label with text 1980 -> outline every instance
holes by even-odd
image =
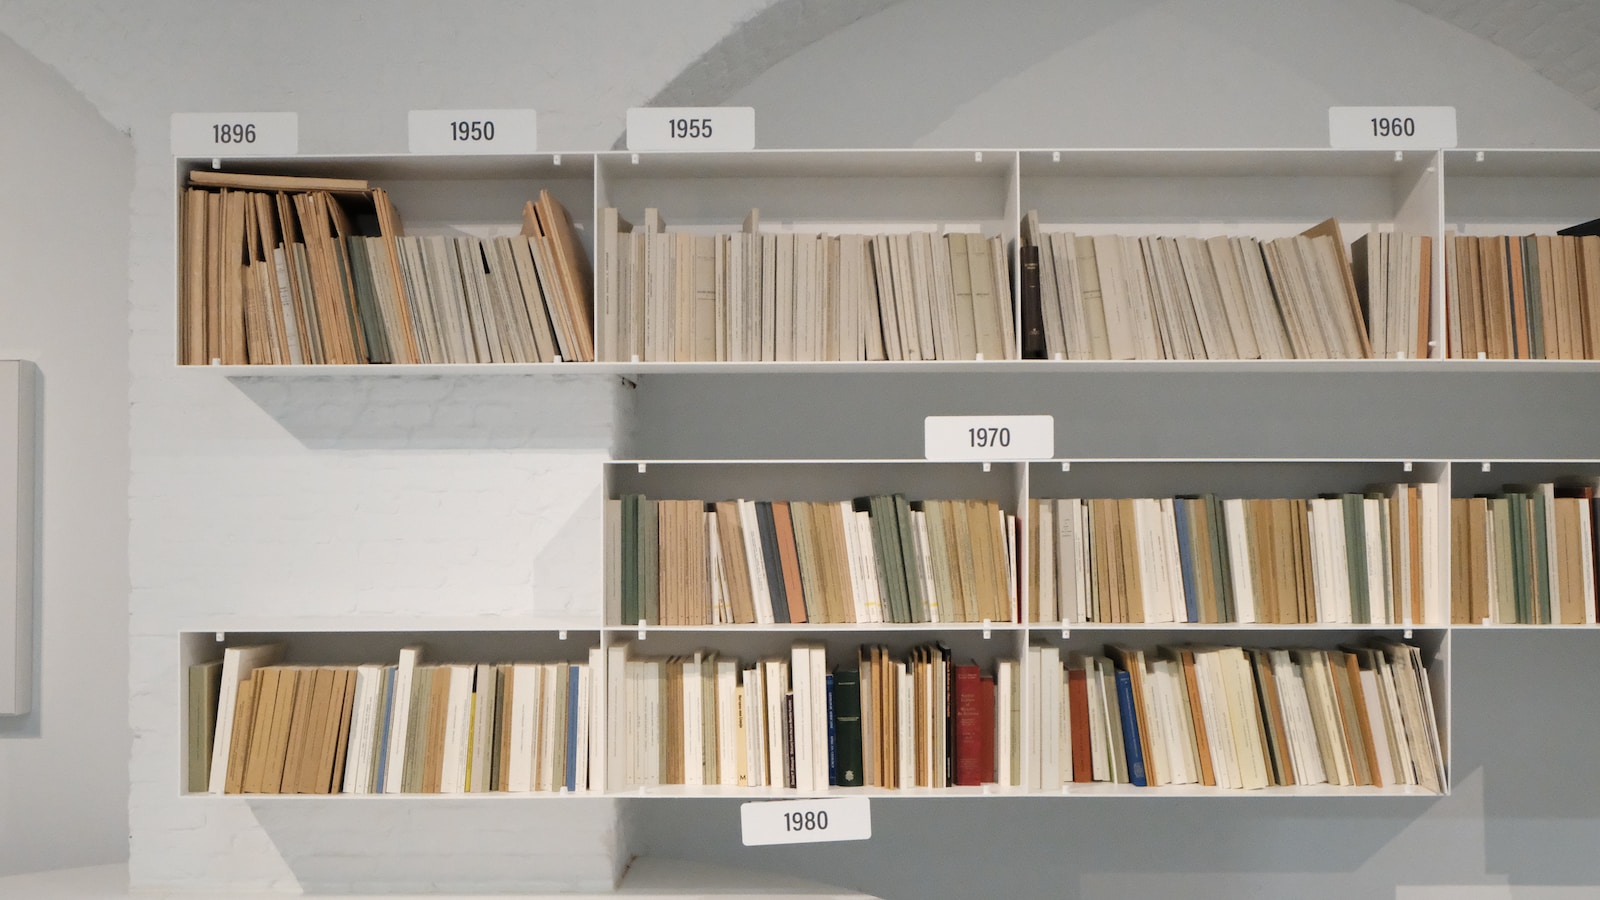
[[[865,797],[842,797],[840,798],[747,802],[741,805],[741,821],[742,839],[745,846],[828,842],[871,839],[870,800]]]

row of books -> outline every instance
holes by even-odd
[[[1010,749],[1009,737],[997,744],[997,730],[1010,728],[1012,704],[997,704],[996,675],[984,673],[977,664],[953,664],[949,649],[933,645],[913,647],[898,659],[882,646],[862,646],[854,663],[829,670],[823,646],[796,642],[788,657],[763,658],[749,665],[708,652],[665,658],[635,658],[626,646],[611,647],[608,671],[610,733],[634,736],[607,748],[614,786],[713,785],[787,788],[813,792],[829,786],[903,788],[995,783],[998,755]],[[1001,662],[1000,698],[1020,691],[1015,660]]]
[[[1469,236],[1446,233],[1446,273],[1449,338],[1453,357],[1504,359],[1600,359],[1600,236],[1534,235]]]
[[[535,362],[593,359],[589,265],[565,209],[546,190],[524,206],[521,234],[491,238],[459,236],[406,237],[388,193],[361,180],[252,175],[195,170],[183,198],[180,357],[185,364],[297,364]]]
[[[1598,554],[1594,488],[1586,486],[1572,487],[1547,483],[1507,487],[1503,493],[1451,500],[1452,622],[1465,623],[1542,624],[1596,624],[1597,611],[1596,560]]]
[[[262,794],[460,793],[494,791],[572,791],[588,789],[590,718],[599,711],[590,701],[599,648],[579,662],[423,665],[421,647],[406,647],[394,665],[304,666],[282,664],[283,644],[227,648],[222,659],[192,666],[189,673],[189,789],[196,792]]]
[[[1069,654],[1065,660],[1056,646],[1030,647],[1028,656],[1032,733],[1019,782],[1048,791],[1069,783],[1106,782],[1138,786],[1203,785],[1242,790],[1295,785],[1416,786],[1439,793],[1445,781],[1444,762],[1427,674],[1417,647],[1388,642],[1329,650],[1222,647],[1164,647],[1151,651],[1108,645],[1105,655]]]
[[[1021,249],[1024,356],[1072,359],[1210,359],[1363,358],[1373,355],[1360,298],[1337,222],[1329,220],[1300,235],[1264,241],[1248,237],[1209,238],[1101,235],[1088,236],[1042,229],[1035,210],[1025,216]]]
[[[1029,500],[1028,528],[1029,565],[1028,620],[1037,622],[1156,623],[1390,624],[1446,622],[1439,551],[1441,516],[1436,483],[1382,486],[1364,492],[1305,499],[1226,499],[1213,495],[1171,498]]]
[[[1372,357],[1426,359],[1431,355],[1429,346],[1432,284],[1432,237],[1374,229],[1356,239],[1351,248],[1352,273],[1369,335]]]
[[[606,504],[608,604],[619,611],[623,624],[691,625],[802,623],[1014,622],[1016,589],[1015,518],[992,500],[908,500],[903,494],[879,495],[835,502],[656,500],[632,493]]]
[[[1001,238],[972,233],[812,234],[759,231],[759,211],[752,211],[742,233],[706,234],[667,230],[657,209],[646,209],[643,227],[635,229],[610,208],[602,211],[596,251],[600,261],[598,307],[600,359],[620,361],[809,361],[1011,359],[1017,356],[1007,252]]]

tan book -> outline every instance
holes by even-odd
[[[715,504],[718,534],[723,563],[727,576],[728,590],[735,624],[754,624],[756,620],[751,590],[751,574],[748,567],[743,535],[736,504],[731,501],[720,501]]]
[[[1217,783],[1212,761],[1211,750],[1204,718],[1201,690],[1195,666],[1194,650],[1182,648],[1175,651],[1183,677],[1191,718],[1191,725],[1196,742],[1201,784],[1214,787]]]
[[[315,778],[310,773],[320,755],[320,746],[332,684],[331,671],[324,667],[302,669],[297,682],[293,715],[291,720],[280,792],[287,794],[311,793]]]
[[[231,739],[225,772],[223,793],[236,794],[243,792],[255,720],[257,699],[260,687],[265,679],[261,674],[262,670],[257,670],[240,682],[237,690],[232,723]]]
[[[442,780],[450,693],[456,667],[448,665],[433,667],[433,673],[428,685],[430,696],[426,709],[427,715],[424,732],[425,736],[422,756],[421,793],[437,794],[442,792]]]
[[[1372,725],[1367,716],[1368,704],[1360,674],[1359,660],[1354,653],[1346,651],[1334,651],[1329,654],[1330,661],[1343,664],[1339,687],[1342,712],[1345,717],[1347,733],[1356,765],[1358,784],[1382,787],[1377,745]]]
[[[1590,359],[1600,358],[1600,236],[1583,236],[1578,239],[1579,276],[1578,289],[1582,299],[1580,304],[1584,326],[1584,347],[1583,358]]]
[[[184,191],[181,222],[182,246],[182,267],[180,287],[180,314],[179,361],[186,365],[204,365],[210,362],[207,327],[208,282],[207,273],[210,263],[207,244],[209,195],[205,190],[190,188]]]
[[[774,501],[772,507],[775,534],[790,623],[807,623],[807,603],[801,577],[798,550],[790,502]]]
[[[1347,317],[1341,315],[1341,321],[1345,323],[1346,336],[1355,340],[1357,349],[1351,354],[1359,358],[1371,358],[1372,352],[1355,287],[1349,259],[1345,249],[1346,245],[1337,218],[1330,218],[1302,232],[1304,236],[1312,238],[1327,237],[1330,243],[1326,246],[1332,250],[1328,260],[1333,266],[1333,275],[1337,276],[1337,284],[1330,286],[1339,288],[1344,301]]]
[[[326,728],[324,742],[324,756],[318,770],[326,777],[326,781],[319,780],[315,793],[333,793],[342,783],[352,733],[356,680],[356,670],[351,667],[337,667],[334,671],[334,693],[328,709],[329,719]]]
[[[279,666],[268,666],[256,670],[253,678],[255,682],[255,701],[253,705],[253,722],[248,730],[249,743],[240,791],[244,793],[258,794],[263,792],[274,723],[274,713],[279,697],[279,682],[285,667]]]
[[[197,168],[189,172],[189,185],[201,187],[218,187],[270,191],[327,191],[347,193],[363,193],[369,190],[368,182],[363,179],[355,179],[297,176],[268,175],[228,172],[202,168]]]
[[[282,793],[283,775],[286,767],[296,704],[299,694],[300,681],[309,670],[299,667],[283,667],[280,672],[277,685],[277,694],[273,708],[265,748],[266,757],[262,768],[260,792],[265,793]]]
[[[1451,586],[1450,619],[1452,624],[1472,624],[1471,615],[1473,585],[1470,573],[1470,558],[1474,551],[1474,546],[1471,541],[1469,498],[1450,498],[1451,546],[1450,569]]]
[[[1003,360],[1008,358],[1001,312],[998,305],[1001,301],[996,295],[992,255],[986,239],[980,234],[968,234],[965,241],[971,278],[978,352],[986,360]]]

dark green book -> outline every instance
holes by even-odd
[[[1541,359],[1547,357],[1546,336],[1543,331],[1542,304],[1545,300],[1540,295],[1537,239],[1534,235],[1520,237],[1526,314],[1528,325],[1530,358]]]
[[[891,497],[895,514],[902,565],[905,578],[909,621],[917,623],[927,622],[923,584],[918,568],[914,526],[908,499],[902,494],[896,494]]]
[[[648,625],[659,625],[659,590],[658,567],[659,561],[657,503],[641,496],[639,503],[639,551],[638,555],[639,605],[639,615]]]
[[[1553,613],[1551,572],[1548,563],[1550,556],[1550,542],[1555,539],[1547,527],[1548,501],[1540,485],[1530,486],[1528,494],[1530,501],[1530,565],[1534,595],[1532,607],[1538,617],[1535,621],[1539,624],[1550,624],[1554,622]]]
[[[381,364],[392,363],[393,359],[379,304],[377,288],[374,280],[367,237],[354,236],[343,243],[348,247],[349,265],[354,301],[366,349],[368,362]]]
[[[639,622],[642,607],[639,594],[640,578],[639,513],[642,496],[637,494],[626,494],[621,499],[619,563],[620,575],[620,624],[632,626]]]
[[[1507,495],[1510,514],[1513,575],[1513,590],[1515,599],[1516,621],[1521,624],[1531,624],[1535,621],[1532,616],[1532,593],[1530,589],[1530,558],[1527,520],[1529,503],[1526,495],[1510,491]]]
[[[889,553],[891,535],[886,530],[892,519],[892,510],[885,510],[882,496],[856,498],[853,502],[853,510],[868,512],[874,559],[880,594],[880,601],[887,623],[907,623],[909,619],[903,617],[904,575],[897,580],[892,573],[890,565],[891,556],[898,567],[899,556],[897,544],[893,553]]]
[[[1204,514],[1208,522],[1213,577],[1218,605],[1219,622],[1238,622],[1238,613],[1234,593],[1226,531],[1226,521],[1220,499],[1216,494],[1204,494]]]
[[[859,669],[835,669],[832,683],[833,733],[834,737],[837,779],[834,783],[839,786],[863,786],[864,780],[860,680]]]

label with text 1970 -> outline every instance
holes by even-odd
[[[925,459],[941,461],[975,461],[979,462],[1045,460],[1054,458],[1054,424],[1052,415],[998,416],[929,416],[925,418]]]
[[[298,153],[298,114],[291,112],[220,112],[216,113],[174,113],[171,118],[171,152],[176,157],[204,157],[227,158],[250,156],[288,156]]]
[[[754,109],[750,107],[637,107],[628,109],[626,124],[627,146],[631,151],[692,150],[738,151],[755,149]]]
[[[748,846],[863,840],[871,839],[870,799],[863,797],[842,797],[837,798],[784,801],[754,801],[741,804],[741,828],[743,845]]]
[[[1456,108],[1449,106],[1425,107],[1329,107],[1330,146],[1337,149],[1419,150],[1455,148],[1457,144]]]
[[[411,110],[408,115],[409,151],[415,155],[488,155],[531,154],[537,149],[537,114],[533,109],[460,109],[456,110]]]

